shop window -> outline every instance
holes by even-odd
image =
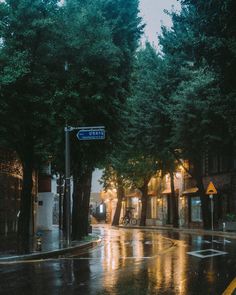
[[[219,168],[220,172],[227,172],[229,169],[229,157],[226,155],[222,155],[224,156],[220,156],[219,161]]]
[[[201,202],[200,197],[192,197],[191,200],[191,221],[194,222],[198,222],[202,221],[201,206]]]
[[[233,169],[236,169],[236,159],[233,159]]]
[[[218,171],[218,157],[215,155],[213,155],[209,157],[209,173],[217,173]]]

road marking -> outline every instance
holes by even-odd
[[[234,290],[236,289],[236,277],[229,285],[226,289],[222,294],[223,295],[232,295]]]
[[[150,241],[146,241],[145,244],[154,244]]]
[[[220,240],[222,241],[217,240],[213,240],[213,242],[220,244],[231,243],[231,241],[227,240],[222,240],[224,241]]]
[[[44,262],[48,261],[57,260],[55,259],[49,258],[51,259],[42,259],[26,260],[20,260],[8,261],[4,261],[6,262],[2,261],[1,260],[0,265],[7,265],[20,264],[35,263]]]
[[[73,257],[71,254],[71,257],[63,257],[63,256],[56,258],[35,259],[29,260],[31,259],[24,260],[4,261],[0,261],[0,265],[6,265],[21,264],[38,263],[54,261],[65,259],[69,259],[92,260],[101,260],[101,257],[95,258],[97,257]],[[165,254],[173,250],[179,243],[179,241],[173,240],[174,239],[164,237],[164,239],[169,241],[170,242],[170,246],[160,251],[156,255],[148,257],[139,257],[135,256],[131,257],[121,257],[118,259],[152,259],[156,258],[161,255]],[[103,246],[99,243],[97,246],[93,248],[93,250],[97,250],[98,248]],[[79,255],[82,255],[87,252],[87,250],[83,252],[82,253],[81,250]],[[136,241],[131,241],[131,243],[136,242]],[[140,241],[139,240],[138,242],[143,241],[141,239]]]
[[[231,241],[224,239],[224,242],[227,243],[231,243]]]
[[[73,257],[64,257],[52,258],[29,260],[23,260],[7,261],[3,262],[5,261],[0,262],[0,265],[6,265],[21,264],[38,263],[54,261],[65,260],[104,260],[104,258],[98,257],[75,257],[71,256]],[[161,251],[156,255],[152,256],[139,256],[123,257],[119,257],[120,260],[130,259],[153,259],[157,257],[173,250],[177,245],[177,243],[174,243],[172,240],[172,245],[165,249]]]
[[[205,249],[203,250],[187,252],[187,254],[201,258],[206,258],[222,255],[228,254],[229,253],[213,249]]]
[[[231,243],[232,242],[226,239],[223,240],[213,240],[211,241],[207,240],[203,240],[203,243],[209,244],[213,242],[219,244]]]
[[[57,258],[33,260],[26,260],[12,261],[0,262],[0,265],[8,265],[23,264],[38,263],[54,261],[65,260],[98,260],[102,261],[106,260],[106,259],[99,257],[78,257],[61,257]],[[134,256],[130,257],[119,257],[120,260],[133,259],[151,259],[157,257],[155,256],[146,256],[148,257],[142,256]]]
[[[223,242],[221,241],[216,240],[212,240],[212,242],[219,244],[223,244]]]

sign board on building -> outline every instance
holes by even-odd
[[[217,191],[213,183],[214,182],[210,182],[207,188],[206,193],[208,195],[218,194],[217,193]]]

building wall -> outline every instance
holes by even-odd
[[[39,230],[52,230],[53,220],[53,213],[54,203],[56,195],[52,190],[56,190],[56,178],[51,176],[51,165],[52,164],[48,163],[44,165],[40,171],[38,179],[38,185],[37,208],[36,229]]]
[[[175,173],[175,177],[174,181],[176,197],[178,202],[179,221],[179,225],[183,227],[202,227],[200,198],[197,191],[196,182],[185,170],[180,167]],[[203,177],[204,188],[206,189],[210,181],[212,181],[216,187],[218,193],[214,197],[214,220],[216,227],[226,217],[227,213],[234,213],[236,216],[236,160],[234,168],[226,169],[214,173]],[[159,225],[172,224],[171,196],[170,191],[170,179],[168,175],[162,177],[161,174],[152,178],[149,184],[149,194],[146,225]],[[138,189],[133,191],[126,191],[126,199],[122,204],[123,212],[125,212],[125,208],[130,207],[134,208],[133,212],[136,218],[140,220],[141,206],[141,196],[138,192]],[[186,169],[193,168],[193,167],[189,165],[188,161],[184,161]],[[110,198],[107,194],[104,198]],[[135,205],[138,201],[138,206]]]
[[[16,233],[18,224],[18,215],[20,208],[20,195],[22,187],[22,181],[23,175],[22,166],[20,162],[15,153],[8,151],[0,150],[0,235],[4,235],[6,236],[9,234]]]

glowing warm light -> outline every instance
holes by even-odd
[[[99,212],[102,213],[104,212],[104,208],[103,204],[100,204],[99,208]]]
[[[180,172],[176,172],[175,174],[177,179],[178,177],[178,179],[181,178],[181,173]]]

